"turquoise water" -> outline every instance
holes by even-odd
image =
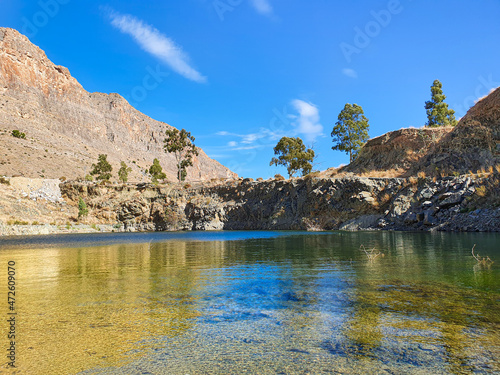
[[[238,374],[401,373],[421,374],[472,373],[494,373],[500,371],[500,248],[500,234],[480,234],[373,232],[329,232],[317,233],[293,232],[185,232],[54,236],[0,239],[0,280],[7,280],[7,262],[16,261],[16,308],[18,313],[16,369],[5,373],[34,374]],[[473,244],[481,257],[489,256],[495,263],[480,264],[470,255]],[[7,317],[7,307],[5,303],[0,310]]]

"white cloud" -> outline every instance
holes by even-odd
[[[235,141],[231,141],[226,144],[234,150],[246,150],[264,147],[268,147],[269,141],[274,141],[280,139],[283,135],[266,128],[260,128],[258,132],[251,133],[245,134],[240,134],[223,131],[216,132],[216,135],[223,136],[229,136],[239,138],[242,145],[243,146],[239,146],[239,143]]]
[[[206,82],[206,77],[202,76],[197,70],[190,66],[189,58],[184,52],[181,47],[177,45],[174,41],[163,34],[155,28],[145,23],[141,20],[131,15],[123,15],[113,10],[109,10],[109,16],[111,20],[111,24],[122,32],[131,36],[139,45],[142,49],[156,57],[171,67],[171,69],[183,76],[193,81],[201,83]]]
[[[319,122],[320,118],[318,108],[312,104],[298,99],[294,99],[291,103],[295,109],[299,114],[298,116],[293,116],[294,120],[293,124],[296,128],[296,134],[303,135],[306,141],[310,142],[314,141],[317,137],[322,135],[323,130],[323,126]]]
[[[273,11],[273,9],[268,0],[251,0],[251,4],[260,14],[267,15],[271,15]]]
[[[358,79],[358,75],[356,71],[352,69],[348,68],[344,68],[343,70],[342,68],[342,74],[343,74],[348,77],[356,79],[357,77]]]

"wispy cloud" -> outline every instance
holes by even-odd
[[[273,10],[272,6],[271,5],[268,0],[251,0],[251,4],[260,14],[267,15],[267,16],[272,14]]]
[[[316,105],[297,99],[291,101],[291,105],[297,114],[287,114],[286,107],[284,113],[283,123],[288,125],[287,129],[283,128],[276,130],[262,127],[257,131],[245,134],[222,131],[214,133],[219,136],[229,137],[234,138],[226,144],[231,150],[248,150],[252,149],[274,147],[277,141],[284,136],[292,137],[299,136],[309,142],[314,142],[316,138],[323,135],[323,127],[320,123],[319,111]]]
[[[352,69],[348,68],[344,68],[343,70],[342,68],[342,74],[343,74],[348,77],[356,79],[357,77],[358,79],[358,75],[356,71]]]
[[[206,82],[206,77],[203,76],[190,65],[189,58],[183,50],[171,39],[152,26],[145,23],[141,20],[131,15],[123,15],[111,9],[106,9],[112,25],[118,29],[123,33],[130,35],[138,44],[143,49],[171,67],[171,69],[188,79],[197,82],[202,83]]]
[[[295,130],[297,134],[304,136],[305,140],[310,142],[314,141],[317,137],[322,135],[323,130],[323,126],[319,122],[320,118],[318,108],[314,105],[310,103],[297,99],[291,101],[292,105],[298,113],[298,116],[291,115],[291,118],[295,120],[291,123],[297,128]]]
[[[239,138],[239,141],[228,141],[227,146],[234,150],[247,150],[270,146],[269,145],[269,141],[275,141],[281,138],[283,135],[266,128],[261,128],[256,132],[245,134],[241,134],[224,131],[220,131],[216,133],[216,135],[223,136],[228,136],[236,138]]]

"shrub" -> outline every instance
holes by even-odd
[[[412,185],[413,185],[417,184],[418,180],[418,179],[412,176],[408,179],[408,182]]]
[[[26,134],[22,132],[21,132],[18,130],[13,130],[11,134],[13,137],[22,139],[26,139]]]
[[[475,190],[475,192],[477,196],[482,197],[486,196],[487,191],[485,186],[484,185],[477,187]]]
[[[280,174],[276,174],[274,177],[274,179],[278,181],[282,181],[286,179]]]
[[[15,220],[11,220],[7,221],[7,224],[10,225],[29,225],[29,222],[25,221]]]
[[[166,178],[166,174],[163,171],[158,159],[154,158],[153,164],[149,169],[149,174],[151,175],[151,179],[154,184],[158,183],[158,181]]]
[[[305,179],[310,179],[316,177],[320,177],[320,172],[318,171],[315,171],[311,172],[305,176],[307,178]]]
[[[0,182],[1,184],[10,185],[10,180],[5,178],[4,176],[0,176]]]
[[[63,182],[67,180],[67,178],[63,176],[58,179],[62,182]]]
[[[92,176],[88,174],[85,176],[85,181],[87,181],[92,182],[93,180],[93,176]]]
[[[121,161],[120,166],[120,168],[118,172],[119,180],[125,183],[128,181],[128,174],[133,170],[129,167],[128,167],[124,161]]]
[[[85,216],[88,214],[88,210],[86,205],[83,199],[80,196],[78,206],[79,211],[78,214],[78,218],[82,218],[80,217]]]

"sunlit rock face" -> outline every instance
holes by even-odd
[[[98,154],[106,154],[115,171],[119,169],[120,161],[125,161],[132,169],[130,179],[136,181],[147,181],[143,171],[152,164],[154,158],[158,158],[169,179],[176,180],[175,156],[164,152],[163,145],[166,130],[173,127],[165,123],[154,120],[133,108],[123,97],[117,94],[90,93],[85,90],[66,68],[52,63],[41,49],[31,43],[28,38],[13,29],[0,28],[0,122],[1,126],[0,141],[1,148],[9,151],[0,165],[0,175],[22,175],[26,177],[69,178],[83,177],[97,160]],[[199,156],[194,158],[194,165],[188,169],[187,180],[208,180],[214,178],[235,178],[235,174],[215,160],[211,159],[200,149]],[[26,133],[26,141],[9,136],[13,129]]]

